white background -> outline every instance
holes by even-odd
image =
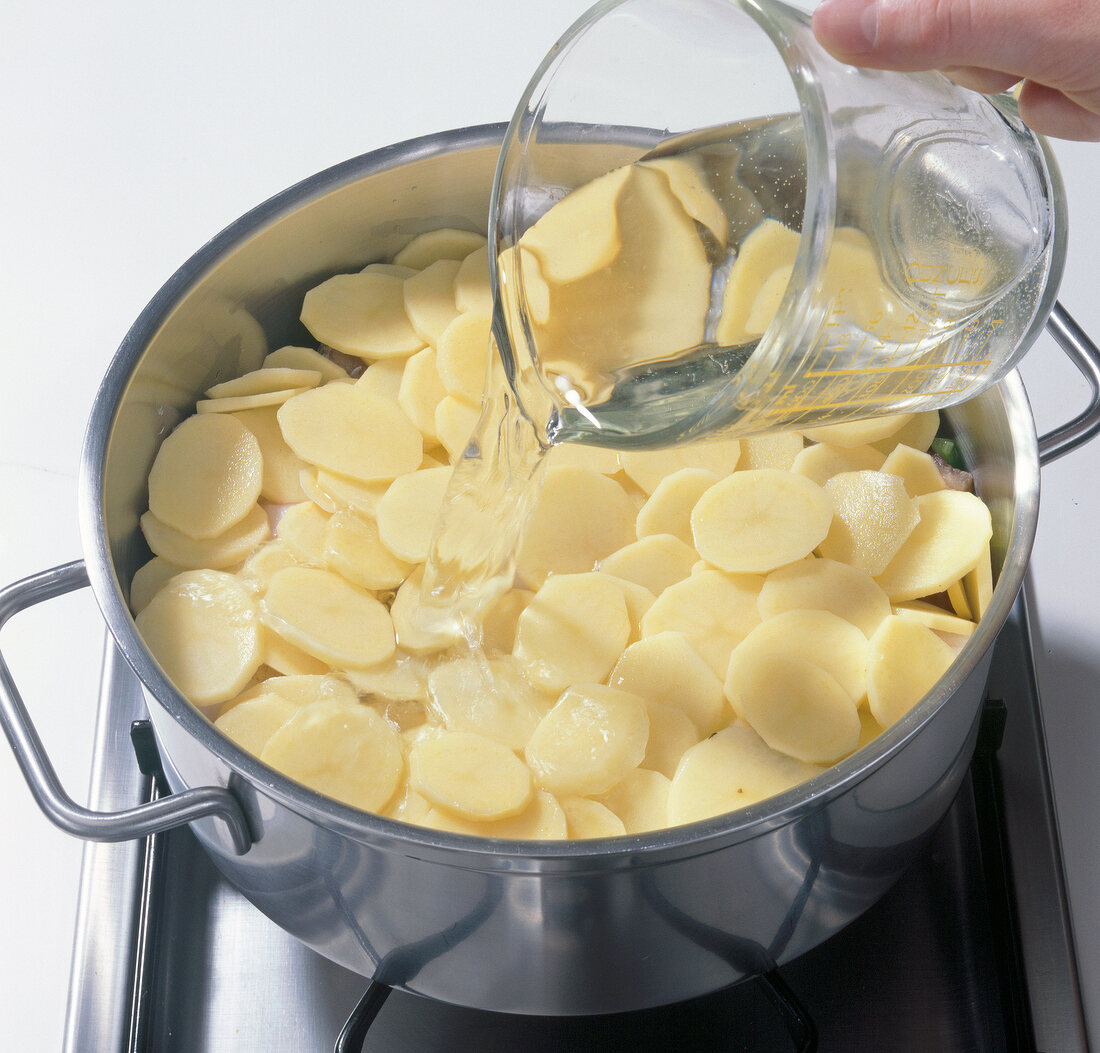
[[[99,380],[128,326],[159,287],[186,258],[238,215],[301,178],[359,153],[416,135],[507,118],[542,54],[584,8],[585,0],[480,0],[475,5],[429,0],[290,3],[193,0],[185,4],[43,0],[37,4],[4,5],[0,29],[0,585],[80,556],[75,493],[83,430]],[[1043,507],[1033,565],[1039,629],[1038,661],[1092,1036],[1100,1043],[1100,723],[1100,596],[1097,592],[1100,454],[1099,442],[1043,470]],[[0,746],[0,792],[7,846],[0,869],[0,1006],[5,1050],[58,1050],[63,1026],[81,847],[42,818],[6,750]],[[90,594],[84,592],[22,615],[5,629],[0,643],[66,784],[81,798],[86,786],[103,629]],[[1100,338],[1100,293],[1093,278],[1100,260],[1100,198],[1095,183],[1100,145],[1057,144],[1070,202],[1071,236],[1062,300],[1088,331]],[[1076,413],[1088,394],[1049,337],[1029,353],[1024,374],[1042,431]]]

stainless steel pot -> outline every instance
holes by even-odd
[[[145,480],[160,440],[206,386],[254,366],[267,347],[306,339],[296,317],[303,292],[323,277],[391,254],[414,234],[443,224],[485,230],[491,180],[503,126],[442,133],[368,154],[306,180],[248,214],[198,252],[156,295],[124,340],[96,399],[85,443],[80,514],[87,560],[46,571],[0,592],[0,624],[30,605],[90,582],[117,646],[143,681],[172,796],[128,812],[99,816],[73,803],[56,777],[7,668],[0,660],[0,717],[33,792],[51,819],[81,837],[114,841],[188,823],[226,877],[274,921],[326,956],[385,983],[449,1002],[501,1011],[552,1014],[630,1010],[697,996],[795,957],[833,934],[871,905],[907,867],[951,803],[971,757],[992,645],[1022,582],[1037,523],[1040,445],[1048,458],[1064,453],[1100,429],[1100,369],[1095,348],[1058,306],[1050,323],[1055,335],[1090,379],[1095,398],[1087,411],[1039,444],[1022,384],[1016,374],[971,402],[946,412],[993,514],[996,587],[992,606],[951,671],[912,712],[863,750],[802,787],[730,815],[643,836],[568,843],[495,842],[414,828],[336,804],[274,772],[224,738],[174,690],[140,639],[124,600],[132,574],[148,555],[137,524],[146,503]]]

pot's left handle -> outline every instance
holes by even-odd
[[[241,805],[229,790],[219,787],[192,788],[145,804],[116,812],[95,812],[75,802],[64,790],[17,689],[7,665],[0,652],[0,722],[35,800],[49,819],[63,830],[86,840],[112,842],[134,839],[160,832],[209,816],[216,816],[226,823],[235,852],[243,856],[253,842]],[[0,591],[0,630],[12,616],[37,604],[90,584],[83,561],[74,561],[28,577]]]

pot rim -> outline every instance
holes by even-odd
[[[636,866],[643,852],[647,866],[682,856],[704,854],[732,843],[747,841],[792,822],[848,790],[899,753],[974,670],[1006,620],[1023,580],[1038,523],[1039,460],[1035,426],[1022,381],[1014,371],[993,389],[1003,401],[1012,438],[1015,512],[990,608],[944,678],[908,714],[855,753],[809,781],[763,801],[720,816],[644,834],[572,841],[537,841],[482,838],[427,829],[355,809],[310,790],[266,766],[225,737],[175,689],[146,648],[136,628],[115,569],[107,534],[104,503],[106,458],[116,416],[129,381],[145,349],[169,314],[186,298],[195,283],[246,240],[313,199],[375,173],[421,159],[500,144],[507,125],[494,123],[429,134],[368,152],[307,177],[245,213],[196,251],[162,286],[130,327],[110,364],[95,398],[84,439],[78,479],[79,525],[91,588],[118,649],[152,696],[182,728],[252,786],[311,821],[350,838],[409,855],[427,853],[456,867],[497,870],[605,868],[627,858]]]

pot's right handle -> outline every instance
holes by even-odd
[[[1100,351],[1060,303],[1056,302],[1047,321],[1047,328],[1089,383],[1091,390],[1090,403],[1084,411],[1067,423],[1040,437],[1038,443],[1040,464],[1045,465],[1084,444],[1100,431]]]
[[[139,806],[111,813],[95,812],[75,802],[64,790],[50,761],[3,658],[0,653],[0,722],[35,800],[49,819],[62,830],[87,840],[112,842],[139,838],[209,816],[217,816],[226,823],[236,854],[245,854],[253,841],[245,817],[238,800],[226,789],[219,787],[192,788]],[[89,585],[84,561],[75,561],[40,573],[17,582],[0,591],[0,629],[14,615],[38,603]]]

